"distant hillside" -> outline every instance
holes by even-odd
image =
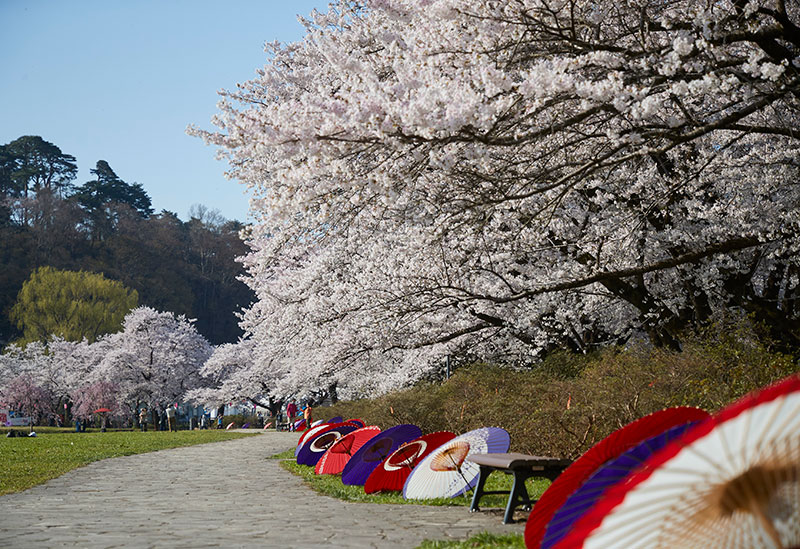
[[[214,344],[236,341],[241,334],[235,313],[254,299],[251,290],[236,278],[244,272],[235,258],[246,253],[247,247],[238,236],[243,224],[223,219],[217,212],[201,206],[193,208],[190,221],[183,222],[172,212],[153,213],[150,198],[140,184],[126,182],[119,178],[105,161],[99,161],[91,172],[96,178],[79,186],[73,183],[77,173],[74,157],[63,153],[58,147],[36,136],[25,136],[0,147],[0,345],[13,340],[20,334],[7,315],[23,283],[37,267],[46,266],[68,270],[84,270],[101,273],[139,291],[139,304],[196,318],[198,331]]]

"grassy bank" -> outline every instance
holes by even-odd
[[[147,432],[133,431],[71,433],[65,430],[44,432],[35,427],[38,437],[0,438],[0,489],[0,495],[21,491],[55,478],[71,470],[102,459],[150,452],[165,449],[233,439],[253,435],[214,430],[165,432],[151,431]],[[20,431],[27,435],[27,429]]]
[[[515,534],[501,535],[484,532],[471,537],[463,541],[450,541],[426,540],[416,549],[525,549],[524,538],[522,534]]]

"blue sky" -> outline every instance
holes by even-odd
[[[244,186],[223,176],[227,164],[215,159],[215,149],[184,133],[189,123],[211,129],[210,117],[216,112],[217,91],[250,79],[267,60],[262,44],[276,40],[286,43],[301,39],[304,31],[296,16],[327,8],[327,0],[235,0],[228,2],[197,0],[72,0],[0,0],[0,145],[24,135],[39,135],[77,158],[79,170],[77,185],[91,179],[89,171],[99,159],[106,160],[123,181],[141,183],[152,198],[154,210],[171,210],[185,220],[191,204],[198,203],[220,211],[225,218],[246,221],[247,199]]]

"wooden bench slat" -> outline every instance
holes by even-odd
[[[572,463],[572,461],[558,458],[528,455],[519,453],[489,453],[487,454],[473,454],[467,457],[468,460],[479,465],[485,465],[498,468],[513,469],[523,467],[527,468],[532,467],[565,467]]]

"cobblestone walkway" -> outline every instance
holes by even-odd
[[[503,525],[499,513],[469,513],[467,509],[408,505],[384,505],[348,503],[314,493],[298,478],[283,470],[270,456],[294,447],[297,434],[267,432],[254,437],[99,461],[29,490],[0,497],[0,548],[18,549],[76,547],[86,548],[139,547],[165,548],[242,547],[292,548],[329,547],[356,548],[415,547],[424,539],[463,539],[485,530],[502,533],[522,532],[524,524]]]

